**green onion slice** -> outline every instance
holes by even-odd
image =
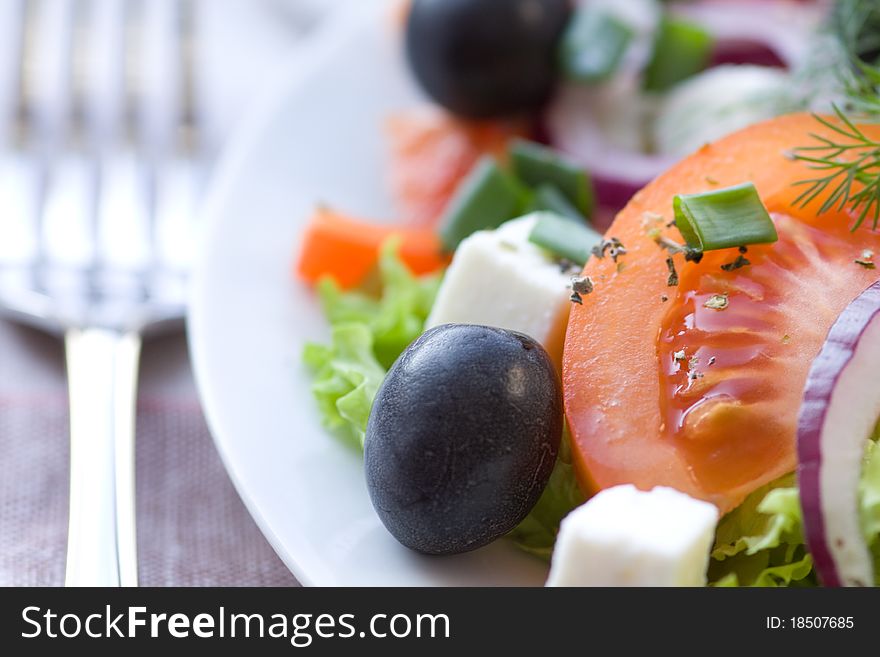
[[[512,172],[525,184],[534,188],[542,184],[551,184],[557,187],[584,216],[590,216],[593,206],[593,188],[591,179],[585,170],[577,164],[568,160],[556,151],[536,143],[523,140],[515,140],[511,145],[509,150]]]
[[[587,6],[578,9],[564,32],[560,43],[559,58],[563,73],[569,79],[587,84],[601,82],[610,78],[617,70],[624,55],[634,36],[633,30],[626,24],[615,16],[602,10]]]
[[[714,45],[713,37],[700,26],[686,21],[671,17],[667,15],[661,21],[655,41],[652,57],[645,72],[644,87],[646,91],[662,92],[705,69],[709,63]]]
[[[602,241],[601,235],[584,224],[579,224],[551,212],[541,212],[539,217],[529,236],[529,241],[560,257],[564,258],[582,267],[589,259],[592,248]]]
[[[705,251],[776,242],[778,234],[766,208],[763,204],[753,183],[749,182],[735,186],[701,193],[675,196],[673,203],[676,225],[690,247]]]
[[[581,224],[587,224],[588,220],[569,200],[555,185],[549,184],[542,184],[535,188],[531,203],[529,207],[529,212],[538,212],[543,211],[556,213],[560,216],[571,220]]]
[[[490,156],[485,156],[474,167],[468,175],[460,184],[439,221],[438,232],[445,249],[453,251],[461,241],[476,231],[496,228],[506,221],[520,215],[527,201],[528,194],[512,176],[500,168],[496,161]]]

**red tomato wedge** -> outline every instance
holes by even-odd
[[[404,224],[420,226],[433,226],[439,218],[459,183],[483,154],[491,154],[503,159],[508,141],[513,137],[527,135],[524,123],[515,121],[465,121],[435,108],[424,108],[394,115],[388,119],[387,128],[391,146],[391,186]]]
[[[852,232],[853,218],[844,213],[817,214],[822,198],[803,208],[792,206],[801,189],[792,183],[817,176],[817,172],[790,157],[792,149],[817,143],[810,135],[834,135],[810,115],[790,115],[751,127],[701,149],[641,190],[618,216],[606,234],[620,239],[628,251],[617,266],[610,258],[589,260],[584,273],[595,281],[595,291],[573,307],[565,345],[563,371],[566,413],[573,437],[574,458],[581,483],[587,491],[630,482],[645,490],[657,485],[670,486],[717,505],[723,513],[735,507],[753,490],[796,468],[796,417],[808,371],[834,320],[853,298],[880,277],[879,272],[855,263],[867,249],[880,255],[880,234],[867,226]],[[778,244],[750,247],[746,256],[752,264],[729,272],[720,268],[740,255],[735,249],[708,253],[699,265],[676,258],[681,283],[668,287],[667,253],[654,243],[652,229],[681,242],[677,229],[665,226],[672,218],[672,196],[734,185],[753,181],[774,220],[780,237]],[[704,305],[715,295],[727,295],[728,306],[721,311]],[[880,139],[880,126],[861,126],[870,137]]]

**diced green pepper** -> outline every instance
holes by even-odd
[[[501,169],[492,157],[486,156],[479,161],[459,186],[441,218],[438,227],[438,232],[445,249],[453,251],[461,241],[476,231],[496,228],[506,221],[520,215],[528,198],[528,194],[511,175]]]
[[[667,15],[661,21],[655,41],[653,55],[645,72],[644,87],[647,91],[662,92],[705,69],[710,60],[714,44],[713,37],[700,26],[687,21],[671,17]]]
[[[531,203],[529,207],[529,212],[545,211],[552,212],[560,216],[574,221],[581,224],[585,224],[589,223],[587,218],[583,215],[555,185],[545,183],[535,188]]]
[[[568,79],[586,84],[601,82],[609,78],[616,72],[624,55],[634,36],[633,30],[614,15],[596,8],[585,6],[577,10],[565,31],[560,42],[559,57],[563,73]]]
[[[594,230],[583,224],[579,224],[551,212],[543,212],[539,217],[529,236],[529,241],[547,250],[580,266],[584,265],[590,257],[593,248],[602,241],[602,236]]]
[[[533,188],[546,184],[552,184],[561,191],[581,214],[588,216],[592,213],[594,196],[592,182],[586,171],[579,165],[570,161],[554,150],[536,143],[523,140],[515,140],[511,146],[509,152],[513,173],[523,182]]]

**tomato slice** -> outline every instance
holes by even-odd
[[[670,486],[716,504],[723,513],[735,507],[753,490],[796,468],[796,419],[808,370],[835,318],[856,295],[880,277],[878,272],[855,263],[866,249],[880,254],[880,234],[865,226],[852,232],[853,217],[835,211],[817,216],[821,198],[804,209],[792,206],[800,190],[792,183],[818,175],[789,156],[792,149],[813,143],[810,133],[833,135],[809,115],[792,115],[754,126],[701,149],[643,189],[616,218],[606,235],[619,238],[628,251],[616,264],[609,258],[589,260],[584,272],[595,282],[595,291],[573,307],[565,345],[563,369],[566,414],[572,432],[575,463],[582,486],[589,490],[629,482],[646,489],[659,485]],[[721,268],[739,255],[736,249],[710,253],[697,265],[676,258],[680,283],[668,287],[667,253],[654,240],[657,231],[681,242],[681,236],[671,227],[673,195],[754,182],[777,227],[780,238],[777,244],[749,248],[745,256],[751,264],[728,272]],[[712,308],[709,300],[727,299],[725,309]],[[863,127],[874,138],[880,137],[879,126]]]

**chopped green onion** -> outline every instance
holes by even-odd
[[[543,184],[535,188],[531,203],[529,207],[529,212],[544,211],[552,212],[581,224],[589,223],[587,219],[577,208],[575,208],[566,196],[555,185],[549,184]]]
[[[675,195],[673,203],[676,225],[690,247],[704,251],[775,242],[779,238],[775,227],[752,182],[732,187],[689,195]]]
[[[592,249],[602,241],[602,236],[592,229],[583,224],[578,224],[568,219],[550,212],[541,212],[539,217],[529,236],[529,241],[547,250],[580,266],[584,265],[590,257]]]
[[[577,10],[565,31],[560,42],[559,58],[564,75],[571,80],[586,83],[594,83],[606,80],[616,72],[625,53],[634,36],[633,30],[626,24],[615,16],[607,12],[587,6]]]
[[[680,19],[665,16],[661,21],[655,41],[653,54],[645,72],[644,87],[647,91],[662,92],[705,69],[710,60],[714,43],[712,36],[700,26]]]
[[[546,183],[556,186],[584,216],[590,216],[593,205],[593,189],[590,177],[582,167],[566,159],[556,151],[536,143],[523,140],[515,140],[511,146],[509,152],[513,173],[523,182],[533,188]]]
[[[439,222],[438,232],[444,247],[450,251],[454,250],[461,241],[476,231],[496,228],[506,221],[520,215],[524,207],[527,197],[526,193],[514,178],[500,168],[492,157],[486,156],[479,161],[459,186],[449,203]]]

